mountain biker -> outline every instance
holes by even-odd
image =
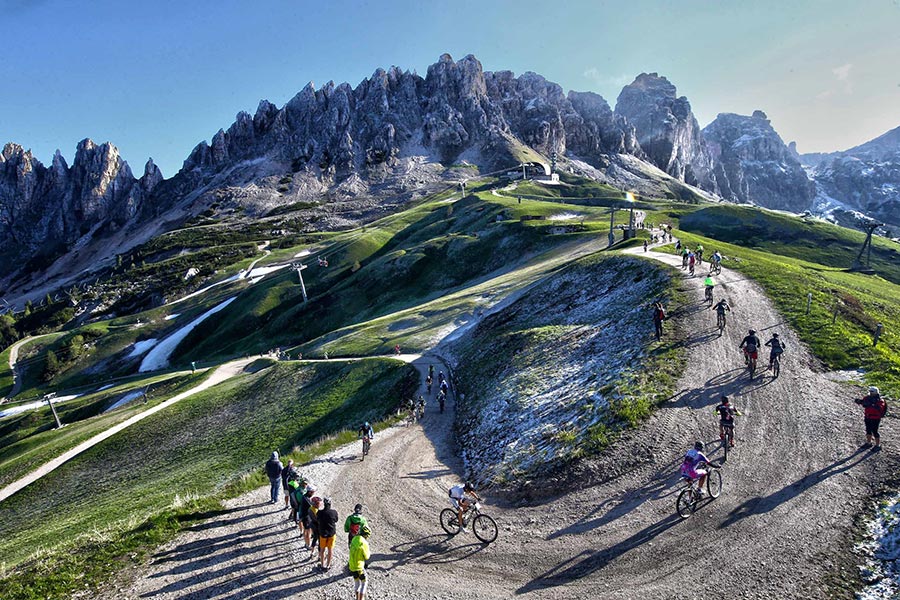
[[[868,388],[868,395],[860,399],[856,399],[854,402],[864,407],[864,418],[866,433],[866,442],[863,447],[871,447],[874,438],[874,450],[880,450],[880,444],[879,427],[880,421],[887,413],[888,408],[885,400],[880,395],[879,388],[872,386]]]
[[[446,392],[440,391],[437,396],[438,404],[439,402],[440,412],[442,413],[444,412],[446,396]]]
[[[721,254],[716,250],[715,250],[710,258],[710,262],[715,266],[719,267],[722,259],[722,258]]]
[[[323,508],[317,511],[319,543],[319,552],[320,570],[325,571],[329,570],[332,564],[334,543],[336,535],[336,526],[339,518],[337,512],[332,507],[332,503],[331,498],[327,497],[323,499]]]
[[[758,356],[758,347],[761,345],[755,331],[751,329],[748,334],[742,341],[738,349],[743,349],[744,353],[745,363],[749,364],[750,359],[756,360]]]
[[[305,548],[311,550],[318,542],[317,537],[313,537],[314,506],[314,494],[316,490],[315,486],[308,484],[305,492],[301,498],[299,516],[303,528]]]
[[[344,529],[348,534],[348,545],[352,545],[353,538],[360,534],[361,528],[367,527],[367,519],[362,515],[363,508],[362,504],[356,504],[353,513],[346,518],[344,525]]]
[[[740,416],[739,411],[731,405],[728,397],[722,394],[720,404],[715,407],[714,411],[719,415],[720,423],[720,440],[725,441],[725,431],[726,427],[731,428],[731,435],[730,447],[734,447],[735,443],[734,430],[734,416]]]
[[[367,420],[358,430],[358,439],[361,439],[363,437],[369,437],[370,442],[374,441],[374,431],[370,423]]]
[[[702,244],[698,244],[696,251],[697,259],[698,264],[702,264],[702,257],[704,250],[703,246]]]
[[[283,492],[284,492],[285,508],[288,508],[290,504],[290,492],[293,490],[288,486],[288,482],[292,480],[299,479],[300,475],[294,466],[294,460],[290,459],[287,465],[282,469],[281,476]]]
[[[772,369],[773,363],[775,358],[784,352],[785,348],[784,342],[780,340],[777,333],[773,333],[772,338],[765,343],[765,345],[771,348],[770,352],[768,369]]]
[[[417,405],[419,411],[420,417],[420,418],[424,416],[425,410],[425,400],[423,396],[419,394]]]
[[[706,297],[710,300],[712,300],[713,290],[715,286],[715,283],[713,279],[710,275],[706,275],[708,276],[704,280],[705,291]]]
[[[433,381],[431,375],[428,375],[426,379],[426,386],[427,392],[430,396],[432,389],[432,385]]]
[[[696,255],[692,250],[688,255],[688,268],[691,275],[694,275],[696,260]]]
[[[681,475],[688,478],[693,481],[699,480],[698,489],[700,498],[705,496],[703,489],[706,479],[708,471],[704,469],[698,469],[697,466],[707,465],[713,468],[719,468],[713,464],[703,453],[704,443],[699,440],[695,442],[694,447],[686,452],[680,470]]]
[[[445,395],[447,394],[449,390],[449,386],[448,382],[445,378],[444,380],[442,380],[439,387],[440,387],[440,391],[444,393]]]
[[[477,494],[473,485],[469,481],[463,484],[459,484],[450,488],[449,493],[450,502],[457,511],[458,522],[460,531],[466,531],[463,522],[463,513],[467,511],[471,505],[473,497],[477,501],[481,500]]]
[[[688,265],[688,260],[689,254],[690,252],[686,246],[682,246],[681,250],[682,262],[682,267],[683,269],[687,267]]]

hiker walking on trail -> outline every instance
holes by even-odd
[[[653,308],[653,320],[655,328],[655,333],[657,341],[659,341],[663,332],[663,322],[666,318],[666,313],[661,302],[655,302]]]
[[[366,565],[366,561],[370,558],[371,554],[367,540],[371,533],[368,527],[364,525],[360,529],[359,535],[354,536],[351,543],[350,548],[348,564],[348,569],[353,577],[356,595],[356,600],[364,600],[367,588]]]
[[[281,477],[283,466],[279,459],[278,452],[273,450],[270,458],[265,465],[265,470],[270,482],[270,504],[274,504],[278,502],[282,483]]]
[[[868,388],[868,395],[860,399],[856,399],[855,402],[864,408],[864,418],[866,434],[866,443],[862,446],[867,447],[872,447],[874,442],[874,450],[881,450],[880,442],[879,431],[880,420],[886,415],[888,410],[886,401],[880,395],[879,390],[875,385]]]

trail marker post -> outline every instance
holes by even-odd
[[[810,314],[811,306],[812,294],[810,291],[807,295],[807,300],[806,313],[804,314],[808,315]]]

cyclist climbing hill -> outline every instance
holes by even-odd
[[[734,432],[735,416],[740,416],[740,412],[730,404],[729,398],[723,394],[720,404],[713,410],[719,415],[720,423],[720,440],[725,441],[726,428],[729,428],[731,435],[730,446],[734,447],[735,443]]]
[[[461,531],[465,531],[463,524],[463,513],[468,510],[471,505],[472,499],[479,501],[481,500],[470,481],[463,484],[459,484],[450,488],[449,493],[450,502],[456,510],[460,529]]]
[[[695,442],[694,447],[686,452],[680,470],[681,475],[692,480],[699,480],[699,493],[700,497],[706,496],[703,490],[708,471],[698,467],[707,465],[713,468],[719,468],[710,462],[709,458],[703,455],[704,443],[699,440]]]
[[[739,348],[744,350],[745,363],[749,364],[751,360],[756,360],[758,356],[758,349],[760,345],[760,341],[756,334],[755,330],[750,329],[748,334],[742,341]]]
[[[784,352],[785,348],[784,342],[780,340],[777,333],[773,333],[772,338],[765,343],[765,345],[771,348],[770,352],[768,369],[772,369],[774,360]]]

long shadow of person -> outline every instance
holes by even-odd
[[[770,511],[782,504],[791,500],[815,485],[829,478],[849,470],[860,463],[872,454],[865,453],[864,448],[859,448],[853,453],[844,458],[805,476],[797,481],[767,496],[750,498],[734,509],[718,528],[722,529],[750,516],[760,515]]]

